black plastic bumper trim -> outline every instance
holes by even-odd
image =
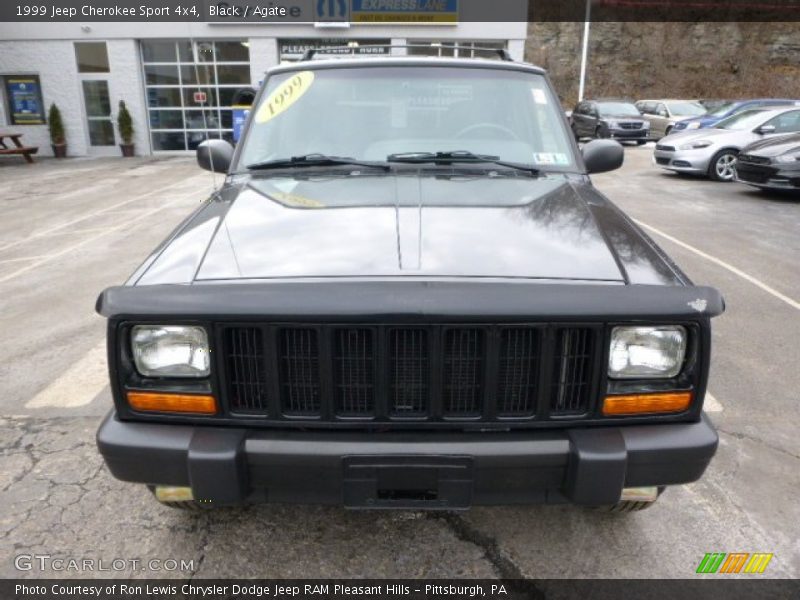
[[[97,434],[98,447],[114,477],[126,481],[157,485],[192,486],[196,498],[208,504],[240,504],[246,502],[276,502],[345,504],[347,476],[345,466],[354,460],[385,459],[390,463],[401,458],[406,469],[395,471],[406,478],[410,470],[468,459],[472,488],[468,496],[462,486],[456,495],[460,504],[466,496],[471,504],[525,504],[570,502],[589,505],[615,503],[623,488],[688,483],[700,478],[715,453],[719,437],[706,416],[693,423],[575,428],[555,431],[472,433],[448,432],[304,432],[185,426],[120,421],[113,411],[104,420]],[[424,508],[429,505],[416,499],[406,504],[395,502],[386,508]],[[383,492],[393,484],[390,470],[379,476]],[[463,508],[435,498],[430,508]]]

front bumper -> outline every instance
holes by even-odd
[[[678,150],[672,151],[662,150],[657,147],[654,151],[653,160],[656,165],[668,170],[679,172],[696,173],[705,173],[709,170],[710,163],[715,151],[708,152],[708,149],[686,150]]]
[[[766,189],[779,190],[800,191],[800,167],[788,166],[763,165],[750,163],[737,163],[735,181],[742,183]]]
[[[717,448],[718,436],[705,414],[699,422],[536,431],[470,433],[431,431],[423,432],[344,432],[257,430],[241,428],[201,427],[120,421],[113,410],[102,423],[97,435],[97,445],[113,475],[121,480],[154,485],[191,486],[194,497],[206,505],[231,505],[255,502],[330,504],[363,508],[462,509],[475,505],[570,503],[589,505],[613,504],[619,500],[623,488],[681,484],[695,481],[703,474]]]
[[[650,132],[649,128],[632,129],[616,128],[609,128],[608,131],[610,139],[629,140],[648,140],[650,136]]]

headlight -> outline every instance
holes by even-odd
[[[606,124],[608,128],[612,128],[613,129],[618,128],[619,125],[617,121],[613,120],[606,120]]]
[[[700,128],[700,123],[698,122],[691,122],[687,124],[685,128],[691,130]]]
[[[791,163],[795,163],[800,161],[800,154],[785,154],[774,157],[772,161],[776,163],[784,163],[782,164]]]
[[[667,326],[645,327],[622,326],[613,328],[611,336],[608,371],[609,377],[617,379],[658,378],[673,378],[680,372],[685,354],[687,342],[687,332],[683,326]]]
[[[137,371],[142,375],[148,377],[185,377],[194,378],[207,377],[210,372],[210,366],[208,340],[205,329],[201,327],[188,326],[140,325],[133,327],[131,339],[133,356]]]
[[[682,150],[686,150],[699,149],[706,148],[712,145],[712,142],[708,140],[699,140],[687,144],[681,145],[680,148]]]

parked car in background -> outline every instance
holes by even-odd
[[[649,123],[643,119],[641,114],[634,104],[626,100],[610,100],[590,100],[579,102],[573,111],[570,120],[575,139],[590,138],[596,139],[605,138],[634,141],[641,145],[649,139]]]
[[[635,105],[650,126],[650,139],[657,140],[670,134],[675,124],[682,120],[706,114],[707,110],[697,102],[686,100],[676,100],[665,99],[661,100],[638,100]]]
[[[698,131],[686,131],[674,133],[660,140],[654,151],[654,159],[657,165],[672,171],[705,175],[717,181],[732,181],[734,177],[736,160],[741,149],[755,142],[795,132],[800,132],[800,106],[789,106],[778,108],[760,108],[744,111],[718,123],[715,127]]]
[[[714,111],[723,105],[732,102],[728,99],[696,99],[694,101],[700,104],[705,108],[708,113]]]
[[[784,136],[758,141],[742,149],[735,166],[735,177],[736,181],[764,189],[800,192],[800,134],[791,134]]]
[[[753,99],[749,100],[742,100],[730,101],[703,115],[681,121],[673,126],[673,131],[700,129],[712,127],[721,121],[740,112],[756,108],[760,108],[791,105],[789,104],[796,104],[800,105],[800,100],[794,99]]]

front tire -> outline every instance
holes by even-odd
[[[716,181],[725,182],[733,181],[735,172],[735,164],[739,153],[734,150],[726,149],[718,152],[712,159],[709,166],[708,174],[710,178]]]

